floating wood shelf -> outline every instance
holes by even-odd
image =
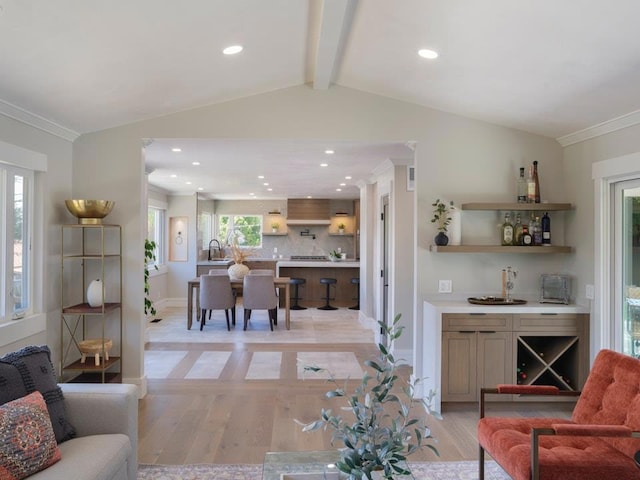
[[[482,202],[476,202],[472,203],[465,203],[461,205],[461,210],[484,210],[488,211],[493,210],[516,211],[557,211],[570,210],[574,207],[569,203],[510,203]]]
[[[520,254],[527,253],[540,254],[563,253],[571,253],[573,249],[569,246],[507,246],[485,245],[459,245],[443,246],[431,245],[430,251],[438,253],[516,253]]]

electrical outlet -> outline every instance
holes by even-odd
[[[585,295],[587,299],[593,300],[594,298],[595,293],[594,292],[594,285],[589,285],[588,283],[585,288]]]
[[[450,280],[439,280],[439,293],[452,293],[452,281]]]

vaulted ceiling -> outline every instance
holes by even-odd
[[[561,1],[491,0],[189,0],[179,2],[164,0],[109,1],[97,0],[0,0],[0,112],[19,118],[25,111],[54,123],[74,135],[240,97],[306,83],[320,90],[341,85],[555,138],[640,110],[640,44],[637,40],[637,20],[640,16],[640,3],[635,0],[565,0]],[[232,44],[243,44],[244,50],[236,56],[224,56],[220,50]],[[417,56],[420,48],[431,48],[440,54],[434,61]]]

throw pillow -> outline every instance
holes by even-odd
[[[60,460],[61,456],[50,421],[46,404],[42,395],[36,391],[22,398],[6,403],[0,407],[0,480],[17,480],[22,479],[48,467]]]
[[[72,438],[75,434],[75,430],[67,420],[65,411],[63,394],[57,383],[56,374],[51,361],[51,354],[48,346],[28,346],[18,351],[10,353],[0,358],[0,405],[25,396],[35,391],[39,391],[45,399],[56,438],[58,443]]]

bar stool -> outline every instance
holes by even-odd
[[[303,278],[290,278],[290,284],[294,286],[294,298],[293,296],[294,304],[289,308],[292,310],[303,310],[307,308],[298,304],[299,298],[300,300],[299,293],[299,285],[302,285],[306,283],[306,280]]]
[[[360,284],[359,278],[351,278],[351,284],[353,284],[357,286],[357,297],[354,299],[357,299],[357,304],[353,306],[349,307],[349,309],[355,310],[359,310],[360,308],[360,304],[359,306],[360,300],[360,295],[359,282]]]
[[[320,278],[320,283],[326,285],[326,297],[323,298],[326,302],[324,306],[318,307],[318,309],[323,310],[337,310],[337,307],[331,306],[329,302],[331,298],[330,297],[330,286],[337,283],[337,280],[334,278]]]

